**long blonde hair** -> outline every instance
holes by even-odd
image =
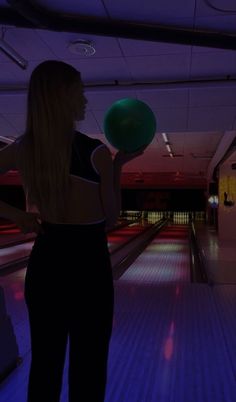
[[[58,220],[62,221],[66,214],[68,198],[70,161],[71,155],[71,149],[74,136],[76,114],[78,107],[78,101],[76,104],[76,84],[81,83],[80,73],[71,66],[63,62],[54,60],[49,60],[38,65],[33,72],[30,79],[28,91],[27,106],[26,128],[24,134],[18,139],[18,164],[27,198],[27,203],[31,206],[36,205],[39,212],[45,207],[54,221]]]

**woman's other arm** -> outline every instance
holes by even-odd
[[[16,225],[20,228],[23,233],[35,232],[37,233],[41,231],[41,227],[38,221],[40,218],[39,214],[32,213],[28,213],[18,208],[16,208],[0,200],[0,217],[7,219],[17,224]],[[16,168],[16,145],[17,144],[13,143],[0,150],[0,174],[6,173],[8,171]]]

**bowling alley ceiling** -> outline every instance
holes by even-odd
[[[115,152],[106,141],[103,131],[103,119],[105,111],[117,99],[130,97],[142,100],[150,106],[156,115],[157,123],[156,135],[144,155],[125,165],[122,181],[124,185],[132,187],[203,187],[220,161],[235,140],[236,126],[236,4],[235,0],[96,0],[40,0],[36,1],[20,0],[0,0],[0,136],[14,139],[24,131],[26,104],[26,93],[30,74],[37,64],[48,59],[58,59],[70,63],[80,71],[85,85],[85,92],[88,102],[85,120],[77,128],[93,137],[100,138]],[[27,68],[23,69],[4,52],[1,43],[2,39],[16,51],[27,64]],[[174,156],[170,157],[161,133],[166,133]]]

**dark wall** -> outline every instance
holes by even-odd
[[[0,188],[0,200],[20,209],[25,210],[25,197],[23,187],[14,185],[15,186],[5,185],[1,185]]]
[[[218,182],[211,182],[209,185],[209,195],[218,195]]]
[[[205,211],[205,197],[204,190],[195,189],[191,190],[178,189],[164,190],[140,190],[122,189],[122,210],[145,210],[156,211],[154,210],[163,211]]]
[[[154,210],[163,211],[205,211],[205,199],[204,190],[179,190],[175,189],[171,190],[144,190],[122,189],[122,210],[145,210],[156,211]],[[22,186],[16,186],[0,185],[0,200],[8,203],[25,211],[25,196]]]

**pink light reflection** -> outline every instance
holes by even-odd
[[[169,361],[170,360],[171,360],[173,353],[173,340],[170,336],[169,338],[167,338],[164,349],[164,355],[165,359]]]
[[[10,284],[10,288],[14,299],[18,301],[20,301],[24,299],[24,291],[22,289],[22,284],[19,282],[14,282]]]
[[[18,291],[14,293],[14,299],[18,301],[20,301],[24,299],[24,292],[22,291]]]
[[[174,345],[174,337],[175,327],[175,323],[173,320],[170,325],[169,334],[164,344],[164,356],[167,361],[170,361],[173,355]]]

